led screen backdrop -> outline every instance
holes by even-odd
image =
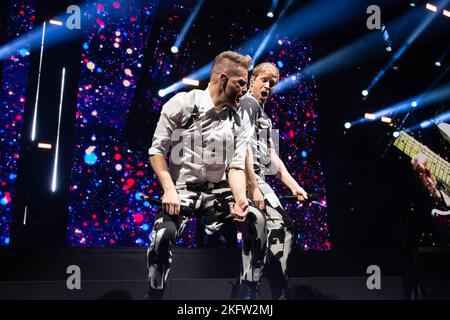
[[[161,191],[149,167],[148,154],[130,151],[123,130],[142,65],[145,42],[152,27],[159,2],[147,0],[117,1],[88,1],[83,4],[83,39],[79,88],[76,118],[76,139],[71,177],[69,210],[70,214],[68,245],[77,247],[114,246],[147,246],[156,208],[139,199],[140,193],[160,195]],[[307,41],[274,32],[268,43],[270,48],[256,62],[271,61],[280,68],[281,78],[294,84],[291,88],[274,95],[267,107],[267,111],[279,133],[280,154],[293,176],[310,192],[318,192],[321,197],[317,204],[306,206],[285,202],[285,207],[296,220],[296,246],[301,249],[322,251],[330,248],[323,174],[320,163],[309,156],[315,147],[319,117],[315,109],[317,100],[316,87],[313,79],[306,80],[298,78],[298,73],[311,63],[312,45]],[[267,33],[256,21],[234,22],[229,24],[229,30],[214,28],[210,17],[202,18],[202,11],[188,34],[177,56],[167,51],[167,43],[173,43],[191,12],[196,1],[174,1],[159,36],[152,58],[149,86],[167,83],[168,79],[176,81],[204,67],[205,61],[198,61],[198,52],[208,52],[210,61],[222,50],[233,49],[253,56]],[[178,246],[197,247],[196,230],[196,221],[192,218]],[[149,108],[154,111],[156,123],[162,105],[172,94],[163,98],[153,94],[158,90],[148,90]],[[274,177],[269,177],[270,184],[281,194],[289,193]],[[29,17],[23,16],[20,21],[28,21]],[[2,219],[8,215],[2,212]],[[206,1],[204,5],[214,5]]]
[[[18,168],[18,162],[20,154],[20,140],[23,133],[23,116],[28,75],[29,57],[30,54],[28,46],[24,46],[3,60],[4,63],[0,81],[0,196],[0,245],[9,245],[10,228],[12,220],[12,205]],[[33,28],[35,19],[34,5],[34,1],[9,1],[9,14],[6,44],[10,41],[28,32]]]

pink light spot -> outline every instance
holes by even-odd
[[[134,216],[134,222],[139,224],[143,222],[144,218],[142,214],[138,213],[137,212]]]

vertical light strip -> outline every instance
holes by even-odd
[[[27,215],[27,206],[25,206],[24,213],[23,225],[26,225]]]
[[[44,20],[41,41],[40,59],[39,66],[38,75],[37,90],[36,94],[34,111],[32,127],[31,140],[34,141],[36,136],[36,132],[37,112],[39,96],[40,80],[41,76],[41,72],[43,53],[45,34],[46,23]]]
[[[59,110],[58,121],[57,136],[55,152],[54,164],[53,171],[51,188],[52,192],[56,192],[56,185],[58,169],[59,146],[61,117],[64,90],[65,76],[65,68],[63,68],[62,71],[61,90],[60,99]]]

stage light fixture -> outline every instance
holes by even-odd
[[[437,7],[435,5],[428,3],[426,5],[426,9],[431,10],[429,11],[437,12]]]
[[[38,143],[38,148],[45,149],[51,149],[52,147],[52,145],[48,143]]]
[[[367,97],[369,93],[368,90],[363,90],[362,93],[362,95],[366,97],[366,95]]]
[[[195,86],[199,86],[200,82],[199,80],[191,79],[187,78],[183,78],[182,82],[187,85]]]
[[[269,11],[267,14],[267,17],[271,18],[275,17],[274,16],[273,12]]]
[[[381,120],[383,123],[392,123],[392,119],[389,117],[382,117]]]
[[[346,122],[344,125],[344,126],[346,129],[350,129],[352,125],[351,124],[350,122]]]
[[[400,135],[398,131],[394,131],[396,132],[393,132],[393,137],[396,138],[400,136],[398,135]]]
[[[179,50],[177,46],[172,46],[171,48],[171,52],[175,54],[178,53]]]
[[[412,107],[417,107],[418,103],[416,101],[412,101],[411,104]]]
[[[445,9],[443,11],[443,15],[450,18],[450,11]]]
[[[62,26],[63,24],[62,22],[57,20],[52,19],[48,21],[50,22],[48,23],[55,25]]]
[[[369,120],[375,120],[376,118],[377,117],[373,114],[369,113],[365,113],[364,117]]]

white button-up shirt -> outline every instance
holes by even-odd
[[[178,93],[163,105],[160,117],[153,138],[152,145],[149,151],[149,155],[160,155],[165,156],[170,152],[169,170],[172,178],[178,185],[188,182],[218,182],[225,179],[227,170],[234,168],[245,170],[245,157],[250,138],[253,133],[248,114],[232,107],[225,107],[218,111],[214,106],[208,87],[205,91],[195,89],[189,92]]]
[[[253,133],[250,140],[250,145],[252,146],[253,160],[255,171],[258,175],[262,177],[270,172],[270,164],[269,149],[272,148],[277,149],[272,138],[272,123],[270,119],[264,111],[263,106],[261,106],[257,99],[253,97],[250,91],[241,99],[239,106],[241,111],[249,115]]]

